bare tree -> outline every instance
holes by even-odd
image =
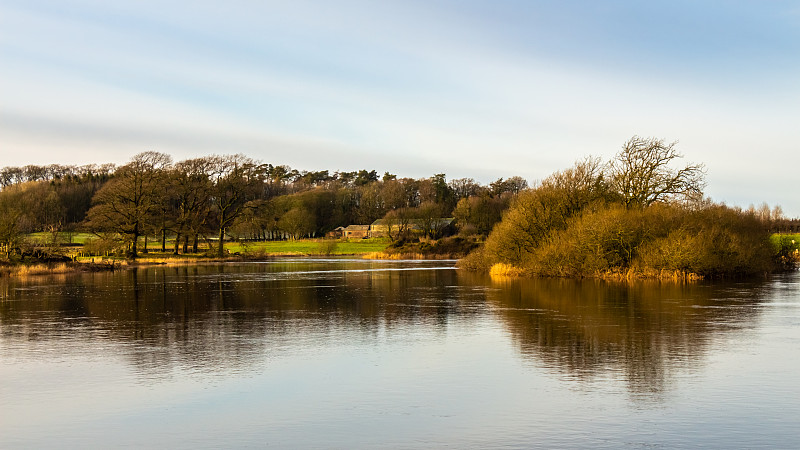
[[[500,178],[490,184],[490,190],[493,195],[500,195],[506,192],[510,192],[514,195],[516,195],[523,190],[528,188],[527,180],[519,176],[514,176],[507,179]]]
[[[654,203],[683,198],[684,199],[702,197],[702,190],[705,185],[705,168],[703,164],[689,164],[677,170],[670,166],[673,161],[683,157],[675,148],[678,142],[666,143],[661,139],[634,136],[624,144],[623,148],[610,163],[608,167],[611,188],[621,196],[623,202],[628,208],[649,206]]]
[[[255,199],[264,181],[264,175],[259,165],[253,160],[241,154],[233,155],[209,157],[212,161],[213,173],[212,177],[213,185],[211,192],[211,200],[216,215],[219,234],[218,253],[219,258],[224,255],[224,241],[227,228],[231,226],[242,213],[249,201]]]
[[[472,178],[461,178],[459,179],[454,179],[448,182],[448,183],[457,200],[458,199],[466,198],[478,194],[482,187]]]
[[[383,224],[387,227],[387,234],[390,240],[394,241],[406,239],[409,237],[412,223],[415,214],[413,208],[404,207],[389,211],[385,216]]]
[[[116,171],[116,176],[98,191],[93,200],[94,206],[87,212],[90,226],[93,230],[115,232],[130,238],[129,256],[135,259],[137,255],[137,243],[145,228],[146,223],[153,213],[159,202],[165,182],[165,170],[171,165],[171,156],[153,151],[138,154],[127,164]]]
[[[171,199],[175,224],[176,242],[180,237],[184,237],[184,251],[186,253],[190,234],[193,238],[193,252],[197,252],[198,235],[206,224],[212,188],[210,177],[214,167],[214,158],[201,157],[182,161],[175,165],[170,177]],[[162,242],[166,236],[162,233]]]
[[[297,240],[303,236],[312,233],[314,229],[315,219],[309,211],[303,208],[295,207],[284,214],[279,221],[279,225],[281,229],[290,235],[293,240]]]

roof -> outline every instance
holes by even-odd
[[[369,231],[370,227],[370,225],[350,225],[343,229],[343,231]]]

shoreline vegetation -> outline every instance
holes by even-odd
[[[229,242],[225,244],[226,252],[222,259],[211,249],[195,254],[184,254],[176,255],[171,252],[152,252],[144,253],[134,260],[127,259],[123,256],[77,256],[85,253],[81,245],[65,246],[58,261],[40,262],[35,259],[29,261],[13,263],[6,262],[0,266],[0,277],[19,277],[41,275],[111,271],[156,265],[178,265],[211,264],[229,262],[261,261],[279,257],[356,257],[364,259],[400,260],[409,259],[455,260],[463,257],[479,245],[474,239],[465,239],[457,236],[435,240],[426,240],[415,242],[391,242],[387,239],[359,239],[355,240],[317,239],[307,239],[292,241],[254,242]],[[87,236],[76,236],[77,240],[84,241]]]
[[[293,241],[250,242],[225,242],[225,256],[219,258],[213,248],[204,248],[201,252],[176,255],[172,252],[147,251],[134,260],[109,252],[101,255],[87,256],[83,245],[62,246],[47,253],[49,261],[42,261],[34,257],[21,261],[0,263],[0,276],[17,277],[40,275],[111,271],[137,267],[156,265],[177,265],[210,264],[226,262],[267,260],[275,257],[312,256],[337,257],[349,256],[362,257],[369,254],[377,255],[390,244],[386,239],[364,239],[355,241],[323,239],[304,239]],[[78,234],[77,240],[83,241],[91,238]]]
[[[42,275],[70,274],[77,273],[104,272],[109,271],[118,270],[122,267],[122,263],[118,261],[86,262],[68,261],[70,262],[16,264],[0,265],[0,277],[22,277]]]
[[[127,259],[121,256],[76,256],[82,252],[81,247],[72,247],[73,254],[63,261],[40,262],[33,261],[0,264],[0,277],[22,277],[44,275],[101,272],[157,265],[188,265],[233,262],[262,261],[278,257],[356,257],[366,259],[401,260],[458,260],[459,268],[472,271],[484,271],[494,278],[512,278],[541,276],[525,268],[497,261],[490,266],[473,267],[477,257],[484,257],[482,244],[473,240],[454,237],[431,241],[392,244],[387,240],[378,239],[349,241],[322,239],[310,239],[294,241],[262,243],[226,243],[226,256],[220,258],[212,251],[177,256],[172,253],[149,252],[134,260]],[[595,278],[610,281],[632,281],[646,279],[681,282],[696,281],[706,278],[721,278],[713,276],[709,277],[683,270],[631,267],[625,270],[609,269],[579,276],[558,275],[573,278]],[[797,268],[800,261],[800,234],[772,234],[769,239],[773,247],[773,263],[778,253],[779,266],[787,270]],[[778,270],[774,267],[766,272]]]
[[[592,278],[622,281],[649,279],[682,281],[749,277],[796,269],[800,260],[800,251],[794,235],[784,236],[770,232],[772,221],[781,211],[760,216],[754,212],[715,203],[703,196],[705,168],[692,163],[682,167],[672,167],[671,163],[682,156],[675,151],[675,144],[656,139],[635,137],[627,142],[612,161],[605,163],[596,158],[586,158],[568,169],[554,173],[534,188],[519,193],[488,236],[484,245],[459,262],[462,269],[488,273],[496,277],[549,277]]]
[[[169,154],[142,152],[125,165],[1,167],[0,172],[0,277],[107,270],[156,264],[192,264],[266,259],[278,256],[352,256],[381,259],[459,259],[458,267],[499,277],[558,277],[618,280],[655,279],[680,281],[757,276],[797,268],[800,263],[800,219],[787,219],[779,206],[742,209],[714,202],[703,195],[706,169],[702,164],[680,164],[675,142],[633,136],[609,162],[590,156],[529,186],[523,177],[501,178],[485,187],[469,177],[447,181],[444,173],[421,179],[400,178],[386,171],[382,179],[374,169],[350,172],[302,171],[252,160],[244,155],[206,156],[173,163]]]

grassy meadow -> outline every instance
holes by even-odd
[[[97,237],[93,233],[74,232],[59,232],[55,233],[45,232],[39,232],[28,234],[27,237],[31,242],[38,244],[50,244],[54,242],[61,245],[67,245],[71,244],[78,245],[83,245],[87,242]]]
[[[226,248],[231,254],[254,255],[256,256],[260,254],[269,255],[358,255],[383,251],[389,244],[388,239],[361,239],[346,241],[315,239],[303,239],[294,241],[238,242],[227,243]]]
[[[255,256],[262,255],[268,256],[273,255],[360,255],[369,253],[382,252],[390,243],[388,239],[382,238],[372,238],[370,239],[336,240],[322,239],[308,239],[277,241],[234,241],[225,243],[225,248],[229,255]],[[83,246],[99,238],[91,233],[70,233],[62,232],[56,233],[40,232],[27,235],[27,239],[31,244],[46,246],[54,244],[67,247],[65,254],[78,254],[87,250]],[[150,257],[169,256],[175,258],[195,258],[196,254],[186,254],[174,255],[173,251],[175,243],[174,237],[168,237],[166,243],[167,252],[161,252],[161,243],[160,238],[150,235],[147,239],[147,252],[140,255]],[[206,253],[209,249],[207,244],[201,241],[199,247],[199,255]],[[138,245],[140,252],[144,249],[144,237],[140,237]]]

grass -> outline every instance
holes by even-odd
[[[71,233],[66,232],[58,232],[57,237],[58,243],[63,244],[69,243],[82,245],[86,243],[86,241],[97,237],[91,233],[81,233],[75,232]],[[46,244],[52,242],[53,238],[53,234],[49,232],[37,232],[28,234],[27,237],[33,242]],[[72,235],[70,240],[70,233]]]
[[[388,239],[363,239],[348,241],[333,241],[336,245],[331,245],[331,241],[319,239],[303,239],[295,241],[239,242],[226,242],[225,247],[230,254],[250,254],[254,253],[269,255],[277,254],[284,255],[330,254],[339,255],[358,255],[367,253],[383,251],[389,244]],[[148,254],[157,258],[169,256],[173,257],[174,237],[168,238],[166,243],[167,253],[160,253],[161,243],[160,238],[150,236],[148,240]],[[71,243],[82,245],[98,237],[90,233],[72,233]],[[52,241],[52,234],[47,232],[29,233],[28,238],[34,242],[46,244]],[[63,244],[70,242],[68,233],[60,232],[58,238],[59,243]],[[194,258],[208,250],[202,241],[199,255],[187,254],[186,258]],[[139,240],[139,251],[143,249],[143,238]]]
[[[330,241],[324,241],[320,239],[305,239],[294,241],[278,241],[235,243],[226,244],[226,249],[231,253],[275,255],[305,255],[309,254],[356,255],[383,251],[389,244],[388,240],[382,239],[364,239],[348,241],[337,241],[335,246],[328,245]]]
[[[360,255],[381,252],[389,245],[389,241],[385,239],[365,239],[349,241],[338,241],[318,239],[304,239],[295,241],[239,242],[226,242],[225,247],[226,253],[225,258],[239,256],[255,258],[282,255]],[[156,246],[150,246],[148,254],[140,252],[136,260],[138,264],[157,263],[183,263],[201,260],[215,260],[216,253],[215,249],[208,250],[203,244],[197,254],[191,253],[175,255],[171,252],[173,247],[169,246],[167,252],[160,252],[160,244]],[[79,256],[78,260],[84,262],[94,260],[125,260],[125,256],[118,255],[109,257],[95,256]]]

